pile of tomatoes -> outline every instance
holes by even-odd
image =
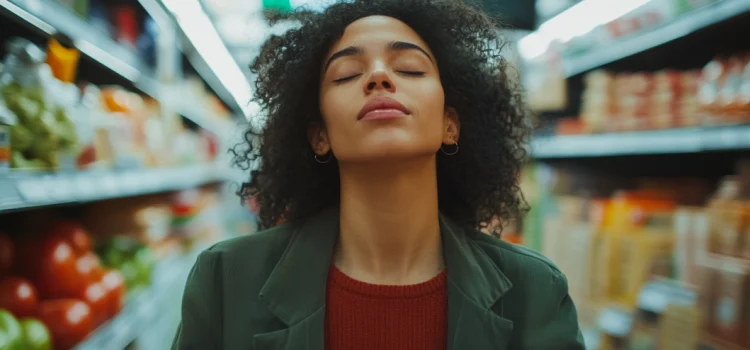
[[[99,257],[92,251],[90,236],[81,226],[69,221],[58,221],[42,234],[26,237],[20,235],[14,239],[0,232],[0,308],[10,311],[16,318],[33,317],[44,323],[50,332],[54,349],[61,350],[69,349],[83,340],[98,326],[119,312],[125,300],[126,288],[122,275],[116,270],[104,268],[100,263]]]

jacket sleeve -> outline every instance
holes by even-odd
[[[221,293],[216,290],[220,287],[220,267],[217,261],[218,257],[208,249],[199,255],[188,277],[183,296],[181,315],[181,321],[173,341],[172,350],[201,350],[222,349],[221,329]]]
[[[583,337],[579,326],[577,312],[573,302],[568,292],[568,284],[565,276],[555,268],[552,274],[552,281],[544,287],[538,285],[535,291],[536,298],[531,298],[531,305],[536,305],[527,313],[526,324],[521,333],[520,343],[523,344],[522,348],[530,350],[553,349],[560,350],[585,350]],[[544,279],[536,279],[540,282]]]

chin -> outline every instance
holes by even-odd
[[[416,145],[412,143],[397,143],[393,143],[381,144],[370,147],[370,146],[359,148],[359,152],[353,152],[340,156],[338,161],[365,162],[382,162],[395,161],[420,158],[435,155],[436,151],[433,147],[426,147],[423,145]]]

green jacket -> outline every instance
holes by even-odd
[[[226,349],[231,350],[303,349],[324,350],[324,324],[326,281],[337,238],[339,218],[337,209],[329,209],[299,224],[284,224],[266,231],[221,242],[201,253],[189,276],[183,297],[182,320],[173,344],[173,349],[186,350]],[[549,260],[531,250],[506,243],[479,232],[461,227],[441,216],[441,227],[448,278],[448,349],[460,350],[545,349],[585,349],[574,305],[569,296],[566,278]]]

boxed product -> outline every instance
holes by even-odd
[[[616,291],[618,300],[622,300],[630,305],[634,305],[643,285],[653,277],[671,277],[671,262],[674,243],[674,238],[671,233],[667,231],[663,232],[652,231],[630,236],[620,236],[616,238],[617,260],[616,259],[617,268],[614,275],[614,291]]]
[[[743,246],[746,223],[748,216],[748,203],[734,200],[715,200],[709,206],[708,211],[710,218],[709,245],[708,247],[710,252],[730,256],[740,256]]]
[[[663,350],[674,350],[697,349],[699,342],[701,331],[701,314],[699,309],[694,305],[689,305],[669,304],[666,309],[661,315],[659,322],[659,342],[658,349]]]

